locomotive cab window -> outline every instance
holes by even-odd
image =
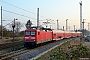
[[[36,33],[35,32],[31,32],[31,35],[35,35]]]
[[[30,32],[27,32],[24,34],[29,35],[30,35]]]

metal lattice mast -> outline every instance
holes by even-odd
[[[80,4],[80,30],[82,30],[82,1],[78,4]]]

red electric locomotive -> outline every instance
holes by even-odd
[[[31,29],[29,30],[25,30],[24,33],[24,46],[26,47],[30,46],[28,47],[32,46],[36,46],[38,44],[42,43],[53,40],[53,34],[52,30],[46,29],[39,30],[37,29]]]

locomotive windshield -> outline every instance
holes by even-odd
[[[26,32],[26,35],[30,35],[30,32]]]
[[[35,35],[35,32],[31,32],[31,35]]]

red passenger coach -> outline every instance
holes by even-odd
[[[60,30],[56,30],[57,32],[57,40],[63,39],[64,37],[64,31]]]
[[[25,30],[24,35],[24,44],[25,48],[27,46],[32,46],[42,43],[49,41],[51,41],[53,36],[52,35],[52,31],[50,30],[39,30],[35,29],[31,29],[29,30]]]
[[[57,38],[57,32],[54,30],[52,30],[52,36],[53,40],[56,40]]]
[[[64,38],[64,31],[58,30],[54,30],[52,31],[53,33],[53,40],[59,40]]]

